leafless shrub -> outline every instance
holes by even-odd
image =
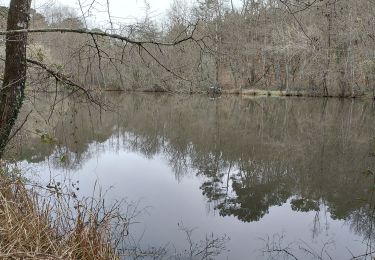
[[[212,233],[213,234],[206,235],[205,239],[197,242],[193,240],[193,236],[194,229],[189,228],[185,227],[183,223],[178,224],[180,230],[185,233],[186,239],[188,243],[188,248],[181,252],[177,252],[173,258],[177,260],[182,259],[213,259],[217,256],[223,253],[226,249],[226,244],[229,239],[226,235],[220,237],[216,236]]]

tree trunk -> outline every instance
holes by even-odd
[[[8,142],[9,137],[23,103],[26,78],[26,71],[27,67],[26,62],[26,54],[27,32],[18,32],[14,33],[6,34],[6,58],[3,85],[0,91],[0,158],[3,156],[4,149]],[[7,30],[13,30],[28,29],[31,0],[11,0],[8,16],[7,26]]]

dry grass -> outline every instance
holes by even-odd
[[[57,188],[42,192],[36,187],[28,187],[25,180],[21,177],[11,174],[4,167],[0,169],[0,259],[119,259],[116,248],[120,244],[118,238],[127,234],[127,220],[120,215],[118,204],[109,209],[104,207],[103,201],[91,199],[80,203],[73,194],[65,195]],[[115,228],[119,236],[115,238],[113,234]]]
[[[268,90],[252,89],[248,89],[246,90],[242,90],[241,94],[245,96],[271,96],[275,97],[290,96],[306,96],[307,94],[302,92],[296,91],[287,91],[289,92],[283,91],[272,90],[266,91]]]

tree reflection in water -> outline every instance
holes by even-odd
[[[375,169],[375,146],[374,107],[372,101],[278,98],[243,99],[234,96],[211,100],[203,96],[126,95],[107,95],[117,113],[110,111],[98,111],[86,104],[80,104],[73,100],[66,100],[56,108],[55,117],[47,124],[43,118],[43,101],[33,105],[39,113],[34,115],[22,137],[27,143],[15,149],[20,159],[35,163],[49,157],[56,167],[64,167],[75,170],[86,160],[108,148],[102,143],[111,142],[111,150],[124,149],[141,153],[149,158],[162,154],[168,161],[179,181],[187,175],[195,175],[202,179],[201,189],[209,204],[223,216],[234,216],[244,222],[260,221],[269,211],[270,207],[290,203],[292,210],[302,212],[318,212],[326,209],[333,219],[346,220],[355,232],[359,233],[368,241],[373,241],[374,236],[373,227],[374,222],[373,185],[363,173],[369,169]],[[43,144],[34,133],[37,128],[50,133],[56,140],[51,144]],[[317,213],[316,224],[320,221]],[[67,159],[61,163],[62,156]]]

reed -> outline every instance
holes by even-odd
[[[120,202],[110,208],[106,207],[102,198],[93,199],[93,198],[79,201],[74,193],[64,193],[62,189],[57,186],[46,188],[30,185],[23,177],[2,166],[0,170],[0,259],[111,259],[120,259],[119,248],[123,239],[127,236],[128,220],[120,214]]]

